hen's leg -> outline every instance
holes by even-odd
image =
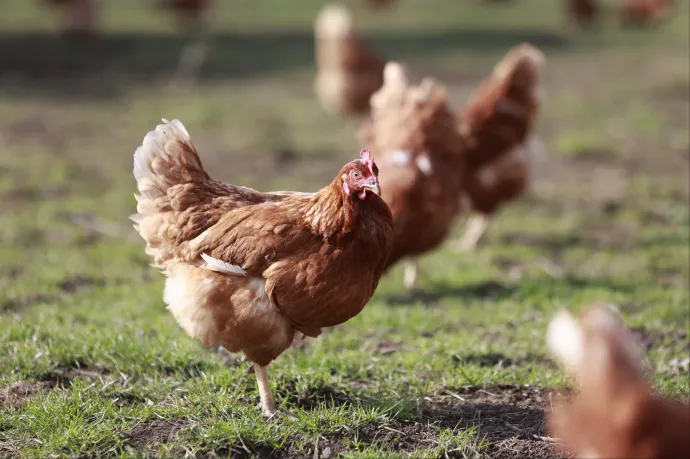
[[[404,270],[403,283],[405,288],[409,290],[415,287],[418,278],[419,272],[419,268],[417,260],[413,259],[414,260],[409,260],[405,263]]]
[[[484,233],[490,221],[489,216],[477,213],[473,213],[468,220],[465,231],[461,238],[457,244],[457,248],[463,251],[468,251],[473,250]]]
[[[261,366],[255,363],[253,364],[257,380],[260,396],[261,406],[263,415],[270,418],[274,416],[277,412],[273,398],[270,389],[268,378],[267,367]]]
[[[296,330],[291,344],[291,348],[297,352],[303,352],[309,347],[309,343],[306,339],[305,335]]]

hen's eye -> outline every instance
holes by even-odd
[[[353,178],[358,178],[360,177],[360,173],[355,171],[353,174]]]

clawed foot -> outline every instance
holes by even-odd
[[[282,418],[283,419],[288,419],[294,421],[297,419],[288,413],[278,410],[274,407],[262,407],[260,403],[258,407],[262,410],[263,417],[269,420]]]

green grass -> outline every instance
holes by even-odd
[[[257,411],[258,391],[247,364],[223,357],[186,338],[162,302],[163,277],[153,269],[126,217],[135,210],[131,155],[145,133],[163,117],[181,119],[192,134],[208,169],[219,179],[263,189],[314,190],[330,181],[334,173],[359,150],[352,125],[325,115],[312,94],[311,20],[321,2],[303,0],[288,8],[279,1],[233,2],[213,15],[218,38],[196,89],[179,93],[166,86],[183,42],[169,17],[129,2],[109,2],[103,19],[104,39],[89,45],[63,43],[51,34],[53,17],[36,2],[9,0],[3,7],[0,28],[18,44],[0,50],[7,71],[0,76],[0,455],[13,457],[119,457],[209,455],[292,457],[343,457],[548,456],[550,445],[543,441],[543,410],[550,408],[548,391],[569,385],[561,370],[552,363],[544,343],[545,325],[559,307],[575,310],[593,301],[614,301],[648,346],[656,390],[675,396],[689,397],[688,369],[679,363],[688,358],[690,227],[688,177],[688,15],[686,6],[671,22],[655,30],[621,31],[612,17],[599,33],[582,34],[563,26],[560,2],[521,0],[514,6],[488,8],[477,2],[427,2],[403,1],[393,12],[357,13],[367,37],[386,57],[405,61],[415,75],[436,75],[448,85],[450,100],[458,107],[509,46],[527,40],[541,46],[547,56],[547,100],[538,130],[548,149],[536,162],[533,191],[498,215],[477,253],[457,255],[446,246],[422,259],[423,275],[419,291],[409,295],[402,289],[400,267],[390,272],[363,313],[300,350],[289,350],[270,366],[271,383],[279,405],[296,419],[263,420]],[[285,159],[281,149],[298,153]]]

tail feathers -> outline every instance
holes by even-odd
[[[167,191],[172,186],[193,181],[207,180],[210,178],[203,168],[201,161],[186,129],[179,120],[168,121],[164,119],[164,124],[159,125],[145,136],[143,143],[136,151],[134,155],[134,174],[140,195],[135,196],[138,202],[137,211],[144,216],[163,210],[168,203],[167,196]]]
[[[542,68],[545,61],[543,53],[535,47],[525,43],[512,48],[494,68],[490,76],[482,82],[458,116],[458,128],[461,135],[466,141],[469,149],[468,156],[478,164],[491,161],[496,157],[508,153],[525,141],[532,131],[539,112],[543,96],[543,92],[540,80]]]
[[[331,3],[322,8],[317,17],[315,23],[315,32],[318,38],[344,38],[354,32],[354,24],[350,12],[344,5],[337,3]]]
[[[542,94],[542,89],[540,83],[540,76],[545,60],[544,54],[538,49],[530,44],[524,43],[513,48],[496,64],[489,78],[485,80],[470,100],[466,109],[468,111],[494,111],[498,114],[502,113],[512,116],[521,117],[527,115],[538,107]]]
[[[164,267],[165,263],[173,257],[173,248],[176,244],[171,238],[171,234],[177,234],[181,231],[173,231],[175,220],[169,213],[174,207],[168,192],[171,187],[192,182],[200,183],[211,179],[204,170],[200,159],[187,131],[179,120],[168,121],[163,118],[163,123],[148,133],[134,155],[134,175],[137,181],[138,194],[134,194],[137,201],[137,214],[130,216],[135,228],[147,243],[146,253],[154,259],[153,266]],[[188,196],[183,193],[176,193],[174,197],[178,206],[182,201],[187,202],[194,199],[193,195]]]
[[[612,379],[608,382],[627,380],[638,380],[643,378],[644,360],[644,353],[630,330],[621,319],[617,309],[613,305],[594,305],[586,309],[578,322],[566,311],[559,312],[550,323],[547,332],[547,342],[552,352],[573,375],[582,382],[590,378],[596,379],[598,375],[609,375]]]
[[[573,369],[577,368],[582,364],[584,351],[584,339],[582,330],[576,320],[567,311],[560,311],[552,320],[548,326],[547,335],[547,343],[553,354],[564,364],[566,368]]]
[[[539,73],[545,62],[545,56],[539,49],[528,43],[524,43],[511,49],[495,67],[493,72],[493,76],[500,79],[504,79],[514,74],[517,70],[522,69],[530,73],[535,75]]]

